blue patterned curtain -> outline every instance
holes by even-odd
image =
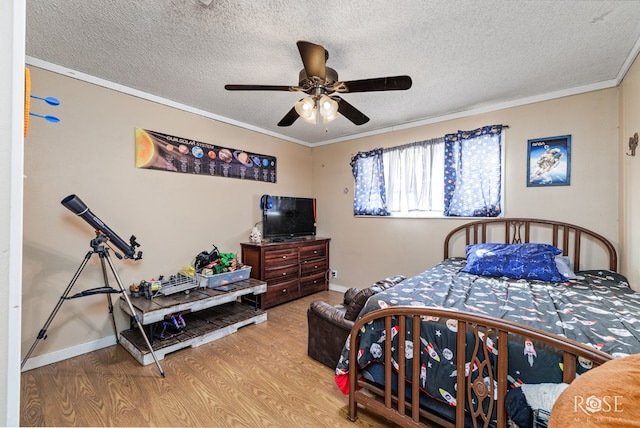
[[[458,133],[445,135],[445,216],[496,217],[501,213],[500,201],[501,197],[501,139],[502,125],[494,125],[480,128],[470,131],[458,131]]]
[[[359,152],[352,158],[350,162],[355,179],[354,202],[354,215],[362,215],[385,216],[390,215],[386,206],[386,199],[384,173],[382,156],[383,150],[379,148],[364,152]]]

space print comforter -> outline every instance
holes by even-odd
[[[361,311],[360,316],[386,306],[421,306],[451,308],[508,320],[540,329],[591,345],[615,357],[619,357],[640,352],[640,295],[630,288],[624,276],[608,270],[577,272],[578,279],[560,283],[486,277],[460,272],[467,262],[464,258],[451,258],[420,274],[372,296]],[[421,349],[421,390],[431,397],[451,404],[455,403],[456,361],[456,325],[442,320],[428,321],[419,340],[407,338],[415,346],[418,342]],[[509,347],[509,381],[515,386],[522,383],[562,382],[562,358],[556,351],[544,344],[534,343],[526,338],[512,338]],[[384,324],[382,320],[376,320],[361,331],[358,365],[372,381],[383,384],[385,380],[377,378],[375,366],[384,363]],[[348,395],[349,349],[345,346],[336,369],[336,382],[344,393]],[[576,370],[580,373],[590,369],[589,361],[581,361]],[[407,359],[407,377],[411,374],[411,361]],[[467,361],[471,360],[469,345]]]

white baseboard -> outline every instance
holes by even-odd
[[[329,283],[329,290],[343,293],[347,291],[347,290],[352,287],[348,287],[333,283]]]
[[[111,346],[117,343],[115,337],[111,336],[91,342],[85,343],[75,346],[46,354],[31,357],[25,364],[22,371],[26,371],[64,360],[87,353]],[[329,283],[329,290],[343,293],[352,287],[348,287],[333,283]]]
[[[75,346],[46,354],[35,356],[28,359],[21,371],[26,371],[64,360],[70,358],[94,351],[111,346],[117,343],[115,337],[111,336],[91,342],[85,343]]]

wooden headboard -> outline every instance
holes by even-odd
[[[609,262],[608,270],[617,271],[617,253],[611,242],[602,236],[585,228],[567,223],[550,220],[523,218],[493,218],[469,222],[454,229],[444,238],[444,259],[448,258],[453,256],[454,243],[464,235],[464,245],[492,242],[517,243],[539,242],[548,243],[563,250],[563,255],[570,257],[574,271],[580,270],[581,256],[586,248],[590,251],[602,251]]]

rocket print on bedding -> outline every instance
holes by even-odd
[[[593,346],[616,357],[640,352],[640,295],[631,289],[623,276],[611,271],[585,271],[576,273],[577,279],[556,282],[481,276],[460,271],[467,265],[465,258],[450,258],[430,269],[371,297],[359,316],[381,308],[391,306],[414,306],[443,307],[500,318],[531,326]],[[419,385],[424,392],[451,405],[456,403],[456,323],[443,319],[423,320],[422,337],[414,339],[407,330],[407,350],[420,345],[420,362],[407,359],[406,376],[411,377],[412,364],[420,364]],[[523,383],[562,382],[562,357],[549,346],[526,338],[512,338],[509,350],[509,379],[513,387]],[[363,328],[360,335],[360,345],[357,364],[368,372],[374,382],[384,383],[384,379],[377,379],[376,363],[384,363],[384,344],[386,340],[383,323],[374,321]],[[467,346],[465,372],[473,377],[482,376],[483,355],[473,355],[473,346]],[[488,358],[495,360],[497,353],[497,338],[479,331],[478,338],[488,345]],[[344,348],[336,370],[337,379],[349,373],[348,348]],[[581,360],[576,370],[581,373],[591,368],[590,362]],[[393,349],[398,350],[398,337],[393,333]],[[468,343],[475,342],[474,332],[468,331]]]

